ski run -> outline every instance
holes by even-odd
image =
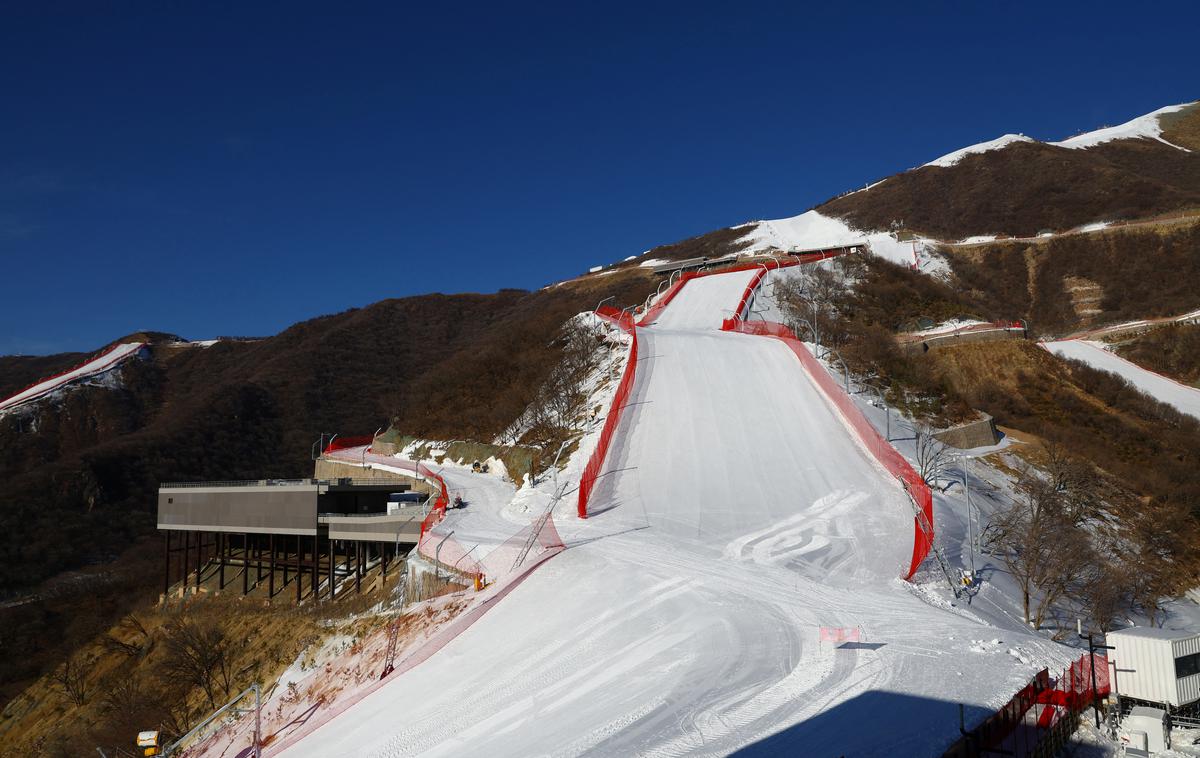
[[[127,359],[135,355],[146,345],[142,341],[115,345],[74,368],[39,382],[7,398],[0,401],[0,415],[17,407],[45,397],[73,383],[96,377],[111,371]]]
[[[913,548],[913,510],[901,485],[865,451],[786,345],[773,338],[719,331],[755,274],[754,270],[693,278],[656,320],[640,327],[636,383],[594,491],[588,520],[575,517],[573,497],[559,504],[554,523],[567,546],[430,658],[397,676],[298,741],[283,740],[285,756],[445,756],[702,755],[753,754],[914,756],[938,754],[959,736],[960,703],[970,725],[1004,702],[1039,669],[1074,658],[1072,651],[1040,638],[1007,614],[953,605],[932,589],[900,579]],[[489,544],[529,523],[531,501],[547,493],[480,484],[489,477],[448,465],[447,486],[486,493],[438,527],[464,544]],[[563,472],[578,477],[593,434]],[[851,642],[822,641],[822,630],[835,630]]]
[[[1042,347],[1059,356],[1079,360],[1097,369],[1114,373],[1126,380],[1135,388],[1161,402],[1169,405],[1181,412],[1200,419],[1200,390],[1143,368],[1119,356],[1105,347],[1102,343],[1086,340],[1066,340],[1042,343]]]

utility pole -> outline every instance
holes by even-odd
[[[1091,673],[1091,682],[1095,720],[1095,725],[1098,733],[1100,729],[1100,721],[1099,700],[1097,686],[1095,667],[1095,651],[1098,649],[1110,650],[1115,649],[1114,646],[1103,645],[1095,643],[1093,634],[1089,632],[1086,636],[1082,632],[1082,622],[1081,618],[1077,618],[1077,633],[1079,638],[1087,640],[1088,644]]]
[[[959,470],[963,480],[966,502],[969,536],[969,549],[972,579],[973,583],[976,570],[975,559],[975,548],[976,550],[974,523],[972,507],[970,496],[969,484],[962,459],[960,457],[959,464]]]

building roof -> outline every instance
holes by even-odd
[[[1200,637],[1200,632],[1165,629],[1154,627],[1133,627],[1107,633],[1109,637],[1133,637],[1149,639],[1157,639],[1171,641],[1188,639]]]

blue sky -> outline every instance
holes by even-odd
[[[466,4],[152,3],[8,3],[0,14],[0,354],[92,350],[135,329],[159,329],[192,338],[272,334],[299,320],[408,294],[535,288],[664,243],[749,220],[794,215],[842,191],[1010,131],[1053,140],[1200,96],[1194,44],[1200,11],[1194,3],[1148,5],[968,3],[860,3],[809,10],[801,4]]]

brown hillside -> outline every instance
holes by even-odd
[[[445,439],[492,438],[523,411],[559,357],[552,338],[566,319],[612,294],[621,305],[640,303],[655,285],[649,274],[638,270],[604,277],[588,277],[536,292],[509,290],[489,295],[432,295],[394,300],[301,323],[276,336],[252,342],[221,342],[209,348],[154,346],[152,360],[125,364],[121,389],[91,387],[68,393],[62,402],[39,404],[31,415],[0,417],[0,480],[7,484],[0,498],[0,550],[11,559],[0,568],[0,599],[18,599],[62,571],[111,562],[140,536],[154,533],[154,495],[158,481],[311,475],[310,446],[321,432],[369,433],[392,422],[402,431]],[[87,630],[64,625],[52,599],[0,607],[0,695],[41,672]],[[106,586],[102,578],[88,593],[109,600],[89,628],[111,623],[130,597],[127,587]],[[152,540],[137,550],[150,551],[151,566],[159,544]],[[159,578],[153,570],[140,578],[150,588]]]
[[[836,198],[817,208],[823,213],[843,218],[853,226],[866,230],[889,229],[893,221],[902,221],[907,228],[950,241],[983,234],[1032,236],[1045,229],[1064,231],[1093,221],[1138,219],[1200,206],[1200,153],[1187,153],[1152,139],[1117,140],[1086,149],[1069,149],[1036,142],[1015,143],[997,151],[968,155],[951,167],[925,166],[891,177],[877,187]],[[1200,139],[1200,104],[1164,118],[1164,138],[1186,147]]]
[[[1178,112],[1164,115],[1160,117],[1160,125],[1163,131],[1162,138],[1173,144],[1200,152],[1200,106],[1193,106]]]
[[[973,406],[993,415],[997,422],[1051,441],[1092,462],[1137,496],[1190,510],[1199,519],[1200,515],[1200,423],[1136,391],[1115,375],[1093,369],[1082,363],[1062,361],[1030,342],[1016,340],[951,346],[926,355],[938,375]]]
[[[1031,327],[1043,334],[1064,334],[1089,325],[1174,315],[1200,308],[1200,221],[1122,228],[1029,241],[1003,241],[966,247],[943,247],[960,287],[983,310],[1029,320]],[[1080,302],[1085,294],[1090,302]]]

